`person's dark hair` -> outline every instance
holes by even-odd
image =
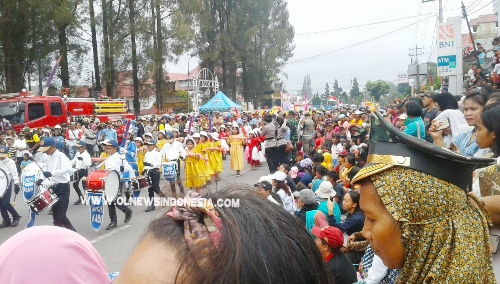
[[[360,194],[356,191],[348,191],[347,194],[349,194],[354,204],[355,203],[358,205],[355,207],[355,211],[361,211],[359,202],[360,198]]]
[[[329,171],[327,174],[328,177],[335,181],[337,181],[339,178],[339,174],[335,171]]]
[[[493,94],[493,88],[487,85],[483,85],[481,88],[481,91],[480,91],[482,95],[488,97],[492,92]]]
[[[496,138],[495,139],[495,143],[493,149],[494,155],[499,158],[500,154],[500,103],[497,103],[486,106],[483,110],[483,112],[481,115],[481,119],[483,124],[488,131],[494,133]]]
[[[458,103],[462,98],[462,96],[460,95],[454,95],[454,97],[457,102]]]
[[[367,161],[368,152],[362,149],[361,149],[358,154],[358,162],[363,162],[365,165]]]
[[[290,166],[288,164],[284,163],[280,165],[284,167],[284,168],[287,172],[290,171]]]
[[[324,166],[320,165],[317,165],[315,169],[316,170],[316,174],[318,174],[322,176],[325,176],[327,174],[327,170]]]
[[[443,92],[438,94],[435,96],[435,101],[438,105],[441,111],[443,111],[449,109],[458,109],[458,102],[454,96],[451,93],[447,92]]]
[[[355,155],[350,154],[346,157],[348,164],[349,162],[349,164],[354,166],[356,164],[356,160],[354,156]]]
[[[476,103],[484,107],[485,106],[488,99],[488,96],[483,94],[482,92],[478,90],[473,90],[475,91],[472,91],[468,94],[466,96],[464,100],[464,102],[467,100],[471,100]]]
[[[266,122],[267,123],[272,122],[272,116],[269,114],[265,114],[263,119],[265,123]]]
[[[340,141],[340,135],[337,133],[336,133],[332,135],[332,142],[334,138],[335,139],[336,137],[337,141]]]
[[[410,99],[409,97],[405,105],[405,109],[406,108],[408,107],[406,106],[408,102],[416,102],[422,107],[423,107],[423,103],[421,98],[419,97],[411,97]]]
[[[315,153],[312,157],[312,161],[316,163],[323,163],[324,161],[324,157],[323,155],[319,153]]]
[[[420,117],[422,114],[422,107],[421,102],[418,102],[414,100],[410,100],[405,104],[406,114],[410,117]]]
[[[175,277],[175,283],[196,283],[203,279],[202,283],[247,283],[250,279],[252,283],[281,283],[285,279],[291,279],[297,283],[334,283],[322,257],[317,248],[314,241],[307,232],[303,223],[297,218],[281,208],[263,199],[254,191],[247,189],[227,190],[209,193],[202,197],[213,200],[223,200],[227,199],[240,200],[239,207],[216,207],[222,223],[221,238],[218,248],[209,248],[206,265],[199,266],[193,252],[186,246],[184,221],[177,221],[170,217],[163,216],[151,222],[148,227],[147,235],[175,250],[180,267]],[[269,220],[279,220],[279,222],[269,222]],[[307,267],[307,269],[297,269],[297,267]],[[264,266],[267,273],[262,272]]]
[[[287,195],[291,196],[292,194],[291,190],[290,189],[286,183],[285,181],[281,181],[275,180],[276,185],[275,186],[275,190],[276,192],[280,190],[281,189],[283,189]]]
[[[282,116],[278,116],[276,119],[276,123],[281,127],[282,126],[284,122],[284,118]]]
[[[492,93],[489,97],[488,101],[490,104],[495,103],[500,103],[500,91],[499,91]]]

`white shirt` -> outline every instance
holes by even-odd
[[[162,148],[160,152],[161,156],[162,159],[166,159],[168,161],[176,160],[180,158],[178,157],[182,157],[184,158],[186,154],[185,150],[181,142],[173,140],[175,141],[171,143],[166,142]]]
[[[51,173],[50,181],[49,186],[60,183],[69,183],[70,179],[70,175],[72,171],[71,167],[71,163],[67,156],[58,150],[55,150],[51,155],[47,155],[45,162],[47,167],[47,171]]]
[[[78,150],[75,156],[71,161],[71,166],[78,170],[83,169],[88,169],[91,165],[92,164],[90,155],[86,150],[82,153],[81,154]],[[78,160],[78,157],[82,157],[84,159],[82,160]]]
[[[0,160],[0,169],[2,169],[6,173],[10,180],[11,180],[15,183],[13,184],[19,184],[19,177],[16,166],[15,162],[12,159],[6,158],[4,160]]]
[[[285,191],[282,189],[281,189],[277,191],[278,196],[279,196],[283,203],[283,208],[287,211],[292,214],[294,214],[297,209],[295,205],[295,203],[292,196],[287,195]]]
[[[144,162],[152,164],[152,166],[144,166],[144,169],[147,170],[156,168],[159,169],[161,165],[162,161],[162,157],[160,153],[155,149],[151,150],[153,151],[149,151],[145,153]]]
[[[120,167],[122,166],[124,167],[124,171],[129,173],[131,179],[135,178],[136,176],[134,171],[128,162],[124,159],[122,160],[119,153],[117,152],[116,152],[105,160],[105,169],[108,170],[112,170],[117,171],[122,177],[122,173],[120,171]]]
[[[17,150],[16,155],[16,157],[22,157],[25,153],[29,153],[29,151],[25,148],[27,148],[26,141],[25,139],[16,139],[13,144],[13,147]]]
[[[281,207],[281,204],[270,195],[267,197],[267,201],[268,200],[273,203]]]

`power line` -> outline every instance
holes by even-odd
[[[369,26],[386,23],[398,21],[405,20],[418,17],[419,16],[410,16],[408,17],[400,18],[370,23],[363,24],[352,26],[346,27],[327,30],[318,31],[302,33],[298,34],[295,35],[295,38],[310,36],[337,31],[362,27]],[[453,8],[455,9],[443,10],[444,11],[451,11],[461,9],[459,8]],[[426,14],[420,16],[425,16],[434,15],[437,13],[429,13],[431,14]]]
[[[366,40],[353,44],[334,50],[320,54],[313,56],[300,59],[284,64],[286,65],[290,65],[299,63],[313,59],[319,58],[332,53],[340,51],[357,46],[362,44],[367,43],[380,38],[391,34],[409,27],[414,25],[417,23],[413,23],[403,27],[383,34],[370,39]],[[423,19],[419,20],[422,21],[426,20],[432,17],[431,15],[430,17]]]
[[[418,34],[419,26],[420,21],[419,21],[421,13],[422,13],[422,1],[420,1],[419,4],[419,10],[416,24],[417,26],[415,30],[414,37],[414,41],[413,39],[412,45],[416,44],[416,39]]]

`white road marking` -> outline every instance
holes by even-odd
[[[98,242],[119,232],[120,231],[124,230],[132,226],[133,225],[125,225],[125,226],[118,228],[97,238],[90,241],[90,243],[92,243],[93,244]]]

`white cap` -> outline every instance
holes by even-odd
[[[143,142],[143,139],[141,137],[137,137],[133,140],[136,141],[138,141]]]
[[[62,127],[59,125],[57,125],[53,128],[57,129],[61,129]]]
[[[402,114],[397,118],[400,120],[405,120],[409,117],[407,115],[403,113],[404,114]]]
[[[216,141],[219,141],[219,134],[216,132],[212,132],[214,133],[211,133],[212,138]]]
[[[144,134],[144,136],[148,136],[152,138],[153,137],[152,133],[148,132]]]
[[[192,136],[192,138],[201,138],[199,133],[194,133]]]
[[[203,131],[202,130],[199,134],[200,136],[204,136],[208,138],[208,136],[207,132]]]
[[[321,182],[316,192],[315,192],[318,197],[325,199],[329,198],[332,196],[334,196],[334,190],[332,184],[328,181],[325,181]]]
[[[357,110],[353,113],[356,115],[360,115],[363,113],[361,111]]]
[[[287,180],[286,179],[286,175],[285,173],[280,171],[276,171],[271,177],[272,180],[283,181]]]

